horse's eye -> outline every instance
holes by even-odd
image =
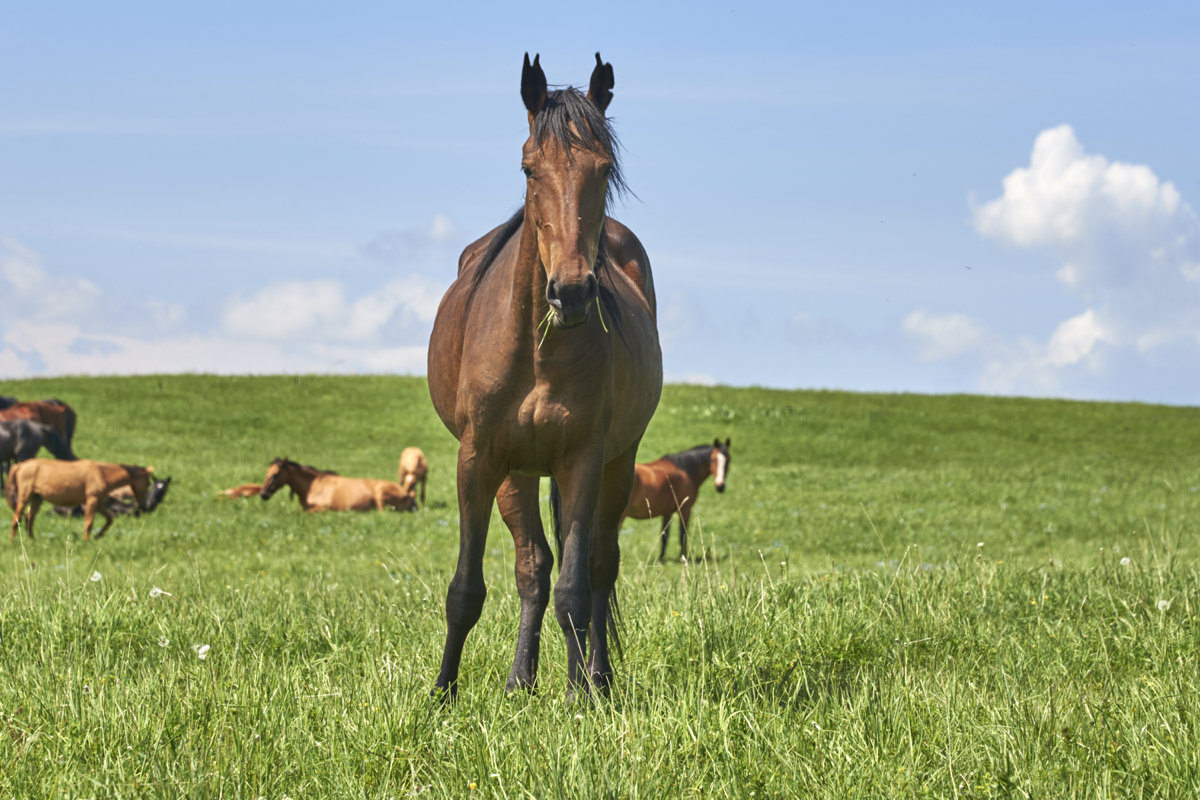
[[[533,171],[530,167],[526,165],[522,165],[521,169],[527,179],[532,179],[533,175]]]

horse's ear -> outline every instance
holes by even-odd
[[[540,112],[545,103],[547,95],[547,84],[545,75],[539,63],[540,54],[535,54],[532,64],[529,59],[528,53],[525,53],[521,84],[521,95],[531,120]]]
[[[612,99],[612,90],[615,84],[612,64],[603,62],[599,53],[596,52],[596,65],[591,76],[588,94],[588,98],[598,107],[601,112],[605,112]]]
[[[715,438],[713,443],[713,447],[718,449],[721,445],[720,444],[719,438]]]
[[[731,441],[729,437],[727,437],[725,444],[726,449],[729,449],[731,442]]]

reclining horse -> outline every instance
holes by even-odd
[[[305,511],[343,510],[364,511],[388,509],[406,511],[413,510],[415,505],[413,495],[395,482],[368,478],[348,478],[283,458],[275,458],[269,466],[259,494],[264,501],[269,500],[280,487],[289,486]]]

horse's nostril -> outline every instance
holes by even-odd
[[[548,282],[546,294],[547,300],[550,304],[552,306],[558,309],[562,309],[562,303],[559,297],[558,286],[557,281],[552,279]]]

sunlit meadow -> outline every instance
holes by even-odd
[[[538,694],[503,695],[518,621],[511,540],[496,517],[488,543],[489,602],[467,644],[459,703],[446,707],[429,700],[444,633],[442,605],[457,546],[453,440],[433,415],[422,379],[378,377],[66,378],[0,383],[0,394],[63,398],[80,414],[76,448],[80,456],[152,465],[175,480],[163,506],[148,516],[118,519],[106,537],[84,544],[81,521],[42,512],[34,541],[21,535],[0,553],[0,797],[756,797],[1193,797],[1200,793],[1200,726],[1197,523],[1200,512],[1200,409],[1121,404],[669,386],[641,448],[642,460],[730,436],[733,457],[727,493],[701,489],[685,563],[673,535],[661,565],[654,522],[628,522],[622,533],[622,657],[611,699],[567,703],[562,635],[547,617]],[[269,460],[280,455],[359,477],[391,477],[405,445],[424,448],[431,465],[428,509],[412,514],[304,514],[284,491],[270,501],[221,499],[219,489],[261,479]]]

